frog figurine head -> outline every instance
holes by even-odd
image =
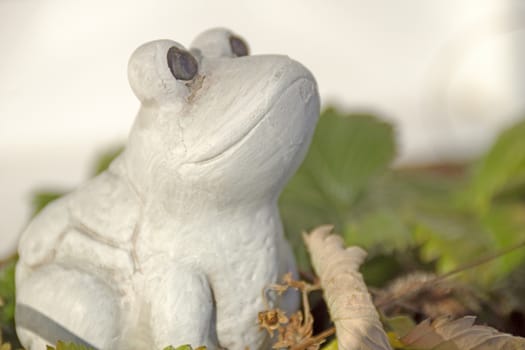
[[[106,350],[161,349],[169,345],[188,344],[216,349],[243,350],[247,347],[254,350],[270,348],[268,333],[260,332],[256,323],[257,313],[266,307],[262,297],[262,289],[277,282],[285,273],[297,274],[292,252],[284,236],[276,201],[284,185],[302,161],[312,137],[319,113],[319,99],[316,83],[311,73],[298,62],[281,55],[250,55],[245,40],[225,29],[213,29],[198,36],[189,50],[171,39],[145,43],[132,54],[128,70],[130,84],[141,105],[124,152],[105,171],[76,190],[50,204],[33,219],[21,237],[16,275],[17,293],[16,318],[17,332],[24,347],[29,350],[42,350],[60,340],[76,342],[95,349]],[[293,312],[298,306],[298,295],[286,294],[272,306]]]
[[[251,201],[260,198],[277,197],[287,180],[300,164],[308,147],[319,113],[319,99],[315,81],[311,73],[300,64],[286,56],[276,55],[251,55],[244,40],[225,29],[214,29],[199,35],[188,51],[178,43],[168,40],[150,42],[137,49],[131,58],[128,71],[131,86],[142,105],[129,139],[127,151],[127,166],[137,187],[145,191],[166,194],[172,201],[202,195],[205,203]],[[181,188],[191,190],[191,194],[181,193]]]

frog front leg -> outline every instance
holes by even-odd
[[[180,345],[189,344],[194,347],[205,346],[211,350],[218,348],[216,332],[215,305],[212,292],[207,279],[204,274],[189,266],[177,266],[168,268],[160,268],[154,271],[152,276],[149,276],[147,286],[147,298],[151,307],[150,326],[154,343],[156,349],[161,349],[167,346],[171,345],[176,347]]]

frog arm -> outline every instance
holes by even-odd
[[[21,236],[18,249],[21,260],[27,265],[31,267],[44,263],[52,259],[57,245],[69,228],[69,212],[65,198],[61,198],[47,205],[30,223]]]

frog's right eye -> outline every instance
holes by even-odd
[[[168,51],[167,56],[167,60],[168,66],[173,76],[178,80],[184,80],[182,81],[192,80],[198,72],[198,63],[194,56],[188,51],[181,49],[177,47],[173,46]]]
[[[230,47],[232,52],[235,56],[240,57],[249,55],[249,49],[247,43],[241,38],[235,35],[230,35],[229,39]]]

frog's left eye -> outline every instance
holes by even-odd
[[[233,53],[236,57],[247,56],[249,53],[249,49],[247,44],[244,40],[239,37],[234,35],[230,35],[229,40],[230,46]]]
[[[194,78],[198,71],[198,65],[197,61],[193,55],[188,51],[181,49],[177,47],[173,46],[168,51],[167,56],[167,60],[168,66],[170,70],[174,77],[178,80],[182,80],[186,81]]]

